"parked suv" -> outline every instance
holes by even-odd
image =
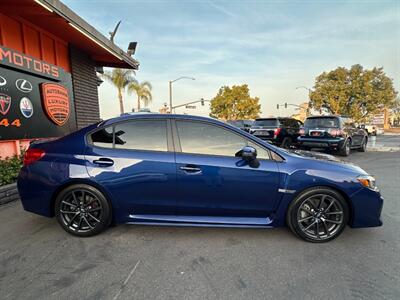
[[[238,128],[243,130],[244,131],[249,132],[251,127],[253,123],[253,121],[249,120],[228,120],[227,123]]]
[[[357,127],[355,123],[350,118],[342,116],[313,116],[305,119],[304,127],[300,131],[300,136],[297,140],[301,149],[320,148],[337,151],[341,156],[348,156],[351,149],[357,149],[362,152],[365,152],[368,140],[368,136],[365,130]]]
[[[301,121],[291,118],[281,118],[260,118],[256,119],[251,128],[250,133],[261,139],[269,141],[274,144],[275,144],[284,148],[289,148],[293,145],[297,143],[297,139],[299,135],[299,131],[302,125]]]

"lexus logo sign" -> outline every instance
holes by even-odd
[[[15,84],[16,84],[17,89],[21,91],[22,92],[27,93],[31,92],[33,88],[31,83],[27,80],[23,79],[18,79]]]
[[[7,82],[5,78],[1,76],[0,77],[0,86],[3,86],[7,84]]]

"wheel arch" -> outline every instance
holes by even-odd
[[[342,190],[336,186],[330,184],[324,183],[305,187],[302,189],[295,192],[287,203],[287,204],[284,209],[284,219],[286,224],[286,218],[289,208],[290,204],[300,195],[310,189],[319,188],[325,188],[330,189],[338,193],[343,197],[347,204],[349,211],[349,216],[348,225],[353,223],[353,206],[351,202],[350,197]],[[282,208],[278,208],[278,210],[280,209]]]
[[[112,223],[114,220],[114,212],[112,202],[109,193],[101,186],[95,182],[92,181],[87,179],[72,179],[60,185],[52,194],[52,195],[50,203],[50,209],[51,217],[55,217],[55,202],[58,195],[65,189],[73,185],[81,184],[85,184],[93,187],[100,191],[104,196],[108,202],[110,206],[112,213]]]

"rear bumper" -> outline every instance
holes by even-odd
[[[321,148],[335,150],[342,148],[345,140],[344,138],[318,138],[302,137],[298,137],[298,142],[300,147],[319,148]]]
[[[350,227],[356,228],[367,227],[373,227],[382,226],[381,212],[383,207],[384,199],[379,192],[373,191],[367,188],[362,188],[351,196],[352,212],[352,217],[350,221]]]

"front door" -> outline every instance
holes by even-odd
[[[176,153],[177,175],[177,213],[184,216],[209,216],[232,217],[267,217],[274,210],[278,197],[279,172],[277,162],[270,159],[270,154],[268,150],[247,139],[235,131],[216,125],[194,121],[182,121],[176,120],[176,145],[178,149]],[[259,165],[250,166],[239,157],[235,157],[235,153],[247,144],[257,148]]]
[[[91,141],[85,155],[88,172],[92,179],[106,188],[112,199],[112,205],[117,209],[113,210],[120,214],[119,219],[134,218],[138,215],[152,214],[156,215],[165,214],[174,215],[176,206],[176,171],[174,154],[171,141],[169,143],[168,134],[169,121],[164,120],[135,120],[127,121],[110,126],[91,134]]]

